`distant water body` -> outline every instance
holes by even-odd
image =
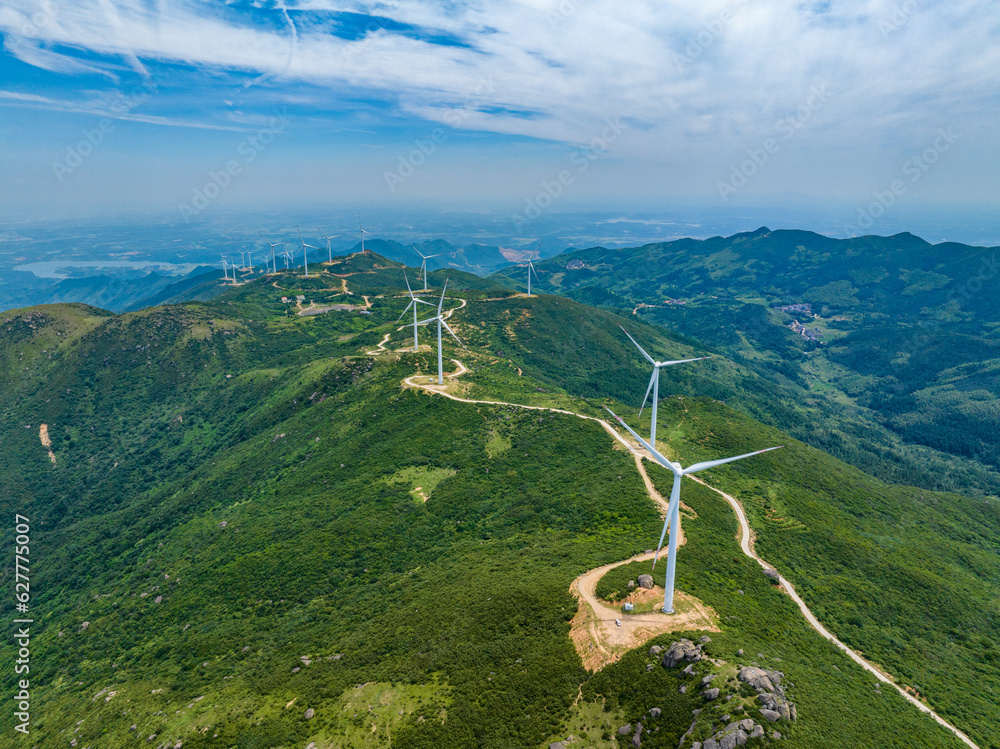
[[[162,262],[115,260],[103,260],[99,261],[45,261],[16,266],[13,270],[32,273],[37,277],[42,278],[65,279],[71,276],[60,271],[71,268],[120,269],[129,268],[139,270],[158,271],[167,275],[186,275],[196,268],[199,264],[177,264]]]

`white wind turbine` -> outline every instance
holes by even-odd
[[[340,236],[340,234],[331,236],[326,234],[322,230],[318,230],[325,238],[327,240],[328,248],[329,262],[332,263],[332,257],[331,240]]]
[[[224,271],[224,280],[227,281],[229,280],[228,275],[228,264],[226,256],[220,254],[220,258],[222,259]],[[234,274],[235,277],[235,271]]]
[[[640,417],[652,389],[653,394],[652,407],[652,415],[650,441],[654,446],[656,443],[656,435],[659,375],[660,369],[667,366],[712,358],[711,356],[680,360],[656,361],[635,341],[622,326],[623,331],[639,350],[645,359],[653,365],[653,372],[639,413]]]
[[[438,385],[443,384],[442,331],[442,325],[463,348],[465,347],[445,321],[442,312],[443,301],[448,282],[447,277],[437,308],[437,312],[436,316],[419,322],[418,325],[424,325],[437,321],[438,357]]]
[[[673,473],[673,483],[666,517],[654,558],[654,567],[669,525],[670,532],[663,612],[669,614],[673,613],[673,601],[676,557],[677,539],[679,535],[679,504],[681,480],[683,476],[781,448],[784,446],[772,447],[728,458],[696,463],[684,469],[679,463],[669,461],[650,444],[629,427],[624,421],[605,406],[606,410],[647,449],[657,462]]]
[[[418,330],[417,309],[417,305],[421,303],[433,307],[433,304],[416,297],[409,286],[408,279],[404,270],[404,278],[406,281],[407,289],[411,300],[396,322],[399,322],[412,305],[413,311],[413,325],[414,347],[414,352],[418,351]]]
[[[364,240],[365,234],[370,233],[363,229],[360,218],[358,215],[359,228],[359,232],[361,240],[361,244],[362,252],[363,254],[365,251]]]
[[[428,289],[427,284],[427,265],[426,260],[440,256],[438,255],[434,255],[424,256],[420,251],[416,249],[415,245],[411,244],[411,247],[420,255],[422,259],[421,270],[423,271],[424,281],[424,289],[425,293]]]
[[[283,251],[282,255],[284,259],[285,263],[285,269],[289,269],[289,262],[292,258],[292,255],[290,251],[286,250],[287,251]]]
[[[271,259],[274,273],[277,273],[275,253],[275,247],[280,245],[282,243],[272,243],[260,234],[261,238],[270,246],[272,254],[272,258]]]
[[[527,258],[528,267],[527,290],[527,294],[530,298],[531,292],[531,277],[533,273],[537,282],[538,279],[537,274],[534,268],[530,257]],[[542,242],[543,241],[539,240],[537,245],[540,247]]]
[[[301,247],[303,251],[304,263],[304,272],[305,278],[309,277],[308,271],[307,254],[307,248],[319,249],[315,247],[304,242],[304,238],[302,237],[301,230],[297,227],[298,232],[300,235]]]
[[[527,296],[531,297],[531,277],[533,272],[537,281],[537,274],[530,259],[528,259],[528,268],[527,291]]]

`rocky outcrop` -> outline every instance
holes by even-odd
[[[796,720],[797,716],[794,704],[788,701],[781,681],[784,676],[782,672],[767,670],[753,666],[748,666],[740,669],[736,678],[752,687],[757,694],[757,700],[761,707],[760,712],[763,717],[769,721],[774,722],[780,719],[791,720]]]
[[[662,660],[663,665],[668,668],[673,668],[684,661],[697,662],[703,659],[702,645],[693,643],[691,640],[683,639],[678,642],[673,642]]]
[[[749,739],[762,737],[764,733],[762,726],[749,719],[745,719],[730,723],[702,743],[702,749],[729,749],[746,744]]]
[[[646,589],[652,589],[654,585],[652,576],[647,574],[639,575],[637,579],[639,587]]]

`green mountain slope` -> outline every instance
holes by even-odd
[[[882,478],[944,489],[1000,495],[1000,456],[994,436],[1000,423],[1000,413],[994,405],[1000,392],[996,335],[1000,325],[1000,297],[990,290],[997,281],[997,249],[947,243],[933,246],[909,234],[837,240],[802,231],[762,230],[701,241],[690,239],[620,250],[597,248],[575,251],[538,263],[538,289],[625,312],[705,342],[763,378],[777,380],[796,403],[807,406],[812,430],[771,416],[764,420]],[[524,281],[512,269],[499,275],[519,289]],[[822,344],[802,335],[802,328]]]
[[[533,747],[558,734],[580,705],[606,704],[610,720],[634,720],[641,693],[665,707],[659,730],[644,746],[676,746],[693,709],[653,689],[676,689],[675,673],[645,669],[644,648],[594,677],[584,671],[567,633],[577,603],[567,590],[577,574],[648,548],[661,523],[631,459],[597,424],[566,415],[461,403],[400,386],[405,377],[436,366],[429,350],[407,353],[411,332],[394,324],[405,304],[398,272],[376,257],[352,256],[338,267],[348,292],[328,273],[307,280],[290,273],[236,287],[216,299],[114,316],[77,306],[11,311],[0,316],[0,362],[4,362],[0,506],[32,518],[33,732],[39,746],[158,746],[283,746]],[[711,478],[744,498],[758,535],[758,548],[798,585],[839,635],[905,675],[984,747],[999,741],[987,705],[1000,665],[980,656],[995,632],[998,521],[995,504],[886,486],[803,444],[791,442],[789,449],[719,471]],[[724,632],[714,635],[718,655],[734,662],[739,647],[781,658],[801,713],[780,746],[958,745],[954,738],[891,692],[874,694],[873,681],[806,626],[797,611],[737,549],[733,516],[713,493],[691,484],[683,498],[696,512],[678,563],[680,586],[716,609]],[[607,363],[624,354],[613,316],[558,298],[528,299],[474,288],[446,299],[456,330],[469,348],[447,347],[472,370],[460,379],[467,395],[599,412],[586,398],[621,397],[635,406],[646,384],[640,368],[617,377]],[[709,399],[664,402],[664,441],[687,460],[786,438]],[[663,390],[753,383],[755,374],[722,360],[671,379]],[[369,296],[370,306],[300,317],[281,297],[296,293],[337,298]],[[953,605],[920,616],[914,632],[886,615],[892,605],[908,616],[947,596]],[[878,542],[891,552],[892,565],[852,558],[852,548]],[[898,581],[921,570],[929,548],[949,559],[909,586]],[[694,342],[658,336],[653,348],[689,352]],[[590,346],[582,355],[570,351],[580,325]],[[564,364],[542,365],[544,351],[562,349]],[[40,441],[39,424],[47,426],[55,464]],[[919,521],[907,521],[921,494],[927,506]],[[601,374],[590,382],[577,369],[586,361]],[[387,354],[367,356],[388,332]],[[13,566],[1,570],[5,590],[12,588]],[[0,730],[10,735],[12,716],[5,713]],[[4,642],[0,657],[13,658],[12,643]],[[858,580],[842,569],[858,564]]]

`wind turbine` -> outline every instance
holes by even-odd
[[[222,259],[224,271],[224,277],[225,281],[228,281],[228,264],[226,256],[220,254],[220,258]]]
[[[297,228],[298,232],[300,235],[301,246],[303,251],[304,261],[304,274],[307,279],[309,276],[308,272],[307,253],[307,248],[319,249],[315,247],[304,242],[304,238],[302,237],[301,230]]]
[[[360,218],[358,215],[359,227],[359,233],[361,238],[361,242],[362,252],[363,254],[365,252],[364,239],[365,234],[370,233],[363,229]]]
[[[421,270],[423,271],[424,279],[424,289],[425,293],[428,290],[427,285],[427,267],[426,260],[440,256],[436,255],[424,256],[420,251],[416,249],[415,245],[411,244],[411,247],[420,255],[422,259]]]
[[[332,263],[332,257],[331,240],[334,238],[341,236],[342,235],[332,235],[334,236],[327,235],[321,230],[318,231],[326,238],[328,245],[329,262]]]
[[[285,263],[285,269],[288,269],[289,265],[289,261],[292,259],[292,255],[290,251],[286,250],[287,251],[283,251],[282,255],[284,259]]]
[[[528,269],[527,290],[527,294],[530,298],[531,292],[531,276],[533,272],[537,281],[537,272],[535,272],[533,265],[530,259],[528,259]]]
[[[528,266],[527,294],[530,298],[531,292],[531,277],[533,273],[537,282],[537,273],[534,268],[532,263],[530,257],[527,258]],[[538,246],[540,247],[543,240],[538,240]]]
[[[444,297],[448,282],[447,277],[437,308],[437,312],[436,316],[419,322],[418,325],[424,325],[437,321],[438,355],[438,385],[443,384],[442,336],[442,325],[463,348],[465,347],[445,321],[442,315],[442,309]]]
[[[417,309],[417,305],[421,303],[433,307],[433,304],[418,298],[414,295],[408,282],[408,279],[404,270],[404,278],[406,281],[407,289],[411,300],[396,322],[399,322],[409,309],[413,306],[413,324],[414,346],[414,352],[418,351],[418,330]]]
[[[268,244],[269,244],[272,252],[272,258],[273,272],[277,273],[275,254],[275,247],[282,243],[272,243],[260,234],[261,238]]]
[[[606,410],[647,449],[657,462],[672,472],[673,482],[667,514],[653,563],[654,568],[669,525],[670,532],[663,613],[673,614],[673,601],[677,543],[679,524],[679,504],[681,480],[683,476],[781,448],[784,446],[772,447],[728,458],[696,463],[684,469],[679,463],[669,461],[650,444],[629,427],[624,421],[605,406]]]
[[[657,415],[659,374],[661,368],[668,366],[711,358],[711,356],[680,360],[656,361],[635,341],[622,326],[623,331],[639,350],[645,359],[651,363],[654,368],[639,415],[640,417],[651,390],[653,391],[651,433],[650,431],[650,442],[655,446]]]

